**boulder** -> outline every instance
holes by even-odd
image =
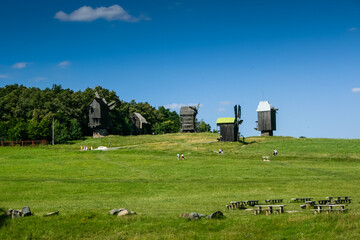
[[[221,219],[225,217],[221,211],[217,211],[207,216],[208,219]]]
[[[196,220],[196,219],[200,219],[201,218],[199,214],[195,212],[193,212],[189,214],[189,219]]]
[[[121,210],[119,209],[113,209],[109,211],[109,214],[112,215],[118,214]]]
[[[12,215],[12,213],[14,210],[15,209],[10,209],[4,214],[8,216]]]
[[[18,218],[21,217],[21,211],[17,210],[13,210],[12,213],[12,219]]]
[[[121,210],[118,214],[118,216],[122,216],[129,215],[131,214],[130,210],[126,209]]]
[[[21,216],[23,217],[27,216],[31,216],[32,213],[31,212],[29,207],[27,206],[25,207],[21,210]]]

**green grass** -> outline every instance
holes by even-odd
[[[126,137],[114,136],[98,139],[89,138],[72,144],[34,147],[0,147],[0,213],[10,208],[19,209],[29,205],[35,216],[15,220],[0,217],[0,239],[330,239],[359,239],[360,207],[360,140],[332,139],[299,139],[287,137],[255,137],[246,139],[248,144],[212,142],[217,138],[217,134],[169,134],[152,136],[132,136]],[[308,210],[301,210],[298,203],[287,203],[292,197],[313,197],[317,199],[341,195],[350,195],[354,201],[348,206],[349,211],[343,214],[315,215]],[[252,211],[226,210],[225,205],[232,201],[258,199],[263,203],[267,198],[283,198],[287,205],[285,210],[297,210],[301,212],[267,216],[262,215],[254,216]],[[193,221],[177,218],[180,213],[197,212],[209,214],[220,209],[227,218],[220,220],[206,220]],[[136,216],[119,217],[107,215],[110,209],[124,207],[137,212]],[[80,152],[80,145],[97,146],[108,146],[109,142],[111,147],[125,147],[112,151],[94,151]],[[41,215],[54,211],[60,211],[60,215],[46,218]],[[176,153],[185,153],[185,161],[177,161]],[[280,154],[275,157],[271,157],[272,149],[277,149]],[[264,155],[270,156],[271,162],[261,161]],[[220,148],[224,149],[224,156],[214,153]]]

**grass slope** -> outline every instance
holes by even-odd
[[[210,239],[359,239],[360,211],[359,207],[360,165],[360,140],[330,139],[298,139],[286,137],[257,137],[245,139],[248,144],[214,142],[217,134],[173,134],[150,136],[132,136],[126,137],[114,136],[98,139],[87,139],[73,144],[37,147],[0,147],[0,214],[10,208],[19,209],[28,205],[35,215],[31,217],[11,220],[0,216],[0,239]],[[344,214],[314,215],[308,210],[301,210],[298,203],[286,203],[293,197],[313,197],[317,199],[323,199],[328,196],[344,196],[352,196],[353,202],[348,206],[349,212]],[[267,216],[254,216],[251,211],[226,210],[225,205],[232,201],[257,199],[263,202],[270,198],[283,198],[287,205],[285,210],[298,210],[302,212]],[[220,209],[225,215],[227,219],[190,221],[178,218],[179,213],[194,212],[209,214]],[[120,218],[108,215],[109,210],[121,207],[136,211],[138,215]],[[94,151],[80,152],[80,145],[124,147],[113,151]],[[271,154],[274,148],[280,153],[269,162],[262,161],[262,156]],[[44,213],[60,210],[60,215],[46,218],[42,217]],[[177,161],[176,153],[185,153],[185,161]],[[220,147],[224,150],[223,156],[215,153]]]

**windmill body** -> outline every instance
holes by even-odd
[[[196,116],[198,112],[199,104],[196,108],[196,106],[182,106],[180,110],[181,128],[181,132],[196,132]]]
[[[218,118],[216,123],[220,128],[220,141],[224,141],[231,142],[239,141],[239,125],[244,121],[240,119],[241,117],[241,109],[240,105],[235,105],[234,107],[234,111],[235,117],[230,117]]]
[[[114,101],[109,104],[108,105],[105,99],[106,98],[100,98],[99,94],[95,91],[95,97],[91,103],[89,107],[89,121],[88,126],[93,129],[93,137],[99,137],[106,136],[108,135],[108,131],[112,126],[111,118],[110,117],[109,112],[115,107],[115,103]]]
[[[258,116],[257,126],[256,130],[261,131],[261,135],[264,136],[273,136],[273,131],[277,130],[276,129],[276,111],[279,109],[275,109],[269,102],[270,101],[260,101],[257,110],[257,118]]]

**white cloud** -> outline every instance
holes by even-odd
[[[356,93],[354,92],[360,92],[360,88],[352,88],[352,92]]]
[[[17,69],[21,69],[24,68],[29,64],[31,63],[25,62],[19,62],[14,64],[13,65],[12,67]]]
[[[172,110],[177,110],[181,108],[181,106],[196,106],[199,104],[191,103],[186,104],[178,103],[174,103],[170,104],[164,105],[165,108]],[[204,106],[202,105],[204,104],[200,104],[200,107]]]
[[[220,112],[224,112],[226,110],[223,108],[218,108],[217,110]]]
[[[4,74],[0,74],[0,79],[5,79],[9,78],[9,76]]]
[[[102,7],[94,8],[87,6],[80,7],[79,9],[73,11],[72,13],[68,14],[62,11],[57,12],[53,18],[63,21],[68,21],[87,22],[91,22],[101,18],[105,19],[108,21],[113,21],[115,20],[129,22],[136,22],[142,19],[148,19],[141,16],[137,18],[132,16],[125,11],[121,6],[116,4],[109,7]]]
[[[218,104],[223,105],[229,105],[233,103],[230,101],[222,101]]]
[[[164,105],[165,108],[172,110],[176,110],[181,108],[181,106],[186,106],[183,104],[174,103],[170,104]]]
[[[32,79],[32,81],[38,82],[47,80],[47,78],[45,77],[34,77],[36,78]]]
[[[65,68],[71,64],[70,61],[64,61],[60,62],[57,66],[63,68]]]
[[[356,31],[358,29],[356,27],[353,27],[349,28],[349,31]]]

